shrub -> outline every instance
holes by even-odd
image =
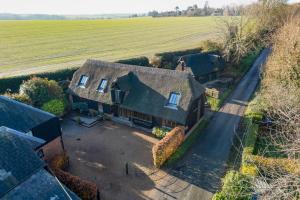
[[[149,62],[149,59],[146,57],[140,57],[136,58],[133,58],[124,60],[120,60],[116,62],[119,63],[131,65],[135,65],[149,67],[151,66]]]
[[[257,169],[257,168],[253,162],[253,153],[255,145],[257,139],[258,125],[253,123],[252,121],[253,120],[248,118],[246,121],[247,123],[247,130],[249,130],[245,133],[246,135],[245,142],[245,146],[243,150],[242,156],[242,160],[241,171],[243,174],[255,176],[258,174]]]
[[[56,99],[62,99],[63,97],[63,91],[56,81],[50,80],[43,78],[33,77],[33,78],[23,83],[20,88],[20,94],[28,96],[31,100],[34,106],[39,107],[43,105],[45,103],[51,100]]]
[[[63,100],[59,99],[56,99],[52,100],[43,104],[41,108],[45,111],[53,114],[59,117],[62,116],[65,110],[66,106],[65,107],[65,102]]]
[[[20,85],[25,81],[29,80],[34,75],[22,75],[24,76],[20,76],[3,78],[0,79],[0,94],[3,93],[4,93],[9,90],[12,92],[18,92],[20,88]],[[60,81],[67,80],[71,80],[74,73],[78,68],[71,68],[73,69],[69,69],[57,70],[58,71],[44,73],[34,74],[35,77],[46,78],[47,78],[50,80]]]
[[[79,177],[71,174],[67,172],[63,171],[64,170],[68,167],[69,163],[69,159],[65,152],[63,154],[55,156],[50,162],[49,165],[50,167],[53,171],[56,177],[65,185],[71,190],[77,194],[81,199],[86,200],[97,200],[99,195],[99,192],[97,187],[95,184],[88,181],[83,180]]]
[[[222,190],[214,195],[213,200],[251,200],[252,198],[252,194],[253,190],[251,186],[251,179],[247,176],[235,171],[229,171],[226,175],[222,181]]]
[[[184,140],[185,132],[184,127],[176,127],[171,131],[166,134],[166,136],[155,145],[152,150],[154,163],[155,166],[158,167],[162,166],[167,159],[173,154],[182,143]]]
[[[5,93],[4,96],[6,96],[10,98],[20,102],[23,103],[30,105],[32,105],[32,102],[30,98],[26,95],[22,95],[18,93]]]
[[[60,169],[55,169],[53,170],[58,179],[71,190],[78,195],[81,199],[86,200],[97,200],[98,198],[98,190],[96,185],[95,184],[88,181],[82,180],[80,177],[72,175],[71,174]]]
[[[165,135],[172,129],[166,128],[154,127],[152,131],[152,134],[156,137],[161,139],[165,137]]]
[[[283,175],[288,174],[292,174],[296,176],[299,176],[300,174],[300,162],[297,160],[285,158],[268,158],[261,156],[253,156],[253,163],[256,165],[260,172],[261,173],[266,176],[271,176],[275,174],[277,175],[281,174]]]
[[[50,168],[55,169],[59,169],[64,170],[68,168],[69,164],[69,158],[65,152],[64,153],[54,156],[50,162],[49,163]]]
[[[203,51],[210,52],[220,52],[222,49],[222,45],[220,43],[209,40],[205,40],[201,42],[200,45],[203,50]]]

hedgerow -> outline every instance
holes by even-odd
[[[152,150],[153,156],[154,165],[157,167],[158,167],[162,166],[167,159],[173,154],[182,143],[184,141],[185,131],[183,127],[177,127],[175,128],[166,134],[166,136],[155,145]]]

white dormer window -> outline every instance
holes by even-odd
[[[106,79],[102,79],[97,89],[99,92],[104,93],[105,90],[107,86],[108,81]]]
[[[167,105],[165,106],[172,109],[177,109],[177,107],[179,103],[181,97],[180,93],[176,92],[174,92],[170,93],[170,94]]]
[[[88,76],[84,75],[82,75],[78,84],[78,87],[83,87],[84,88],[89,78]]]

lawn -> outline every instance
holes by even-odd
[[[0,21],[0,77],[5,76],[25,74],[37,72],[46,71],[81,65],[87,58],[96,58],[111,61],[132,57],[145,56],[150,56],[160,52],[199,47],[199,43],[203,40],[216,37],[217,28],[216,24],[220,17],[186,17],[154,18],[145,17],[145,18],[120,19],[104,20],[68,20],[54,21],[50,20],[42,21]]]

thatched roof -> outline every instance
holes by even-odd
[[[113,81],[115,82],[121,90],[126,91],[126,94],[124,100],[120,106],[121,107],[146,114],[178,122],[178,123],[185,124],[188,112],[192,102],[204,93],[204,88],[188,73],[181,72],[163,69],[152,68],[114,63],[105,62],[96,60],[88,60],[79,70],[75,72],[69,88],[70,93],[83,98],[109,104],[112,104],[111,92],[110,92]],[[171,92],[178,92],[182,95],[179,103],[178,110],[173,110],[165,107],[168,101],[169,96]],[[97,91],[97,89],[102,79],[108,80],[107,91],[106,93],[101,93]],[[90,76],[85,88],[76,87],[82,75]]]
[[[179,59],[179,62],[184,62],[185,68],[187,68],[183,71],[187,71],[190,72],[195,76],[201,76],[209,74],[213,72],[219,71],[224,69],[225,65],[225,61],[219,55],[208,53],[199,53],[197,54],[192,54],[184,56]],[[181,70],[181,65],[177,66],[177,70]]]

